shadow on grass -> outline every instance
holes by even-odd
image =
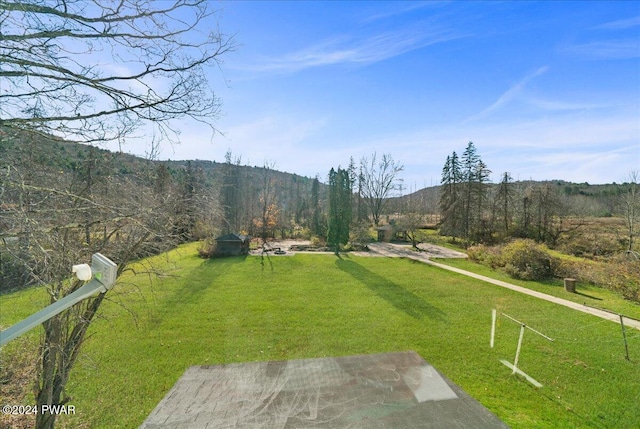
[[[578,295],[586,297],[594,300],[603,301],[603,299],[598,297],[593,296],[579,291],[575,291],[574,293]]]
[[[386,278],[372,272],[357,263],[344,258],[338,258],[335,263],[338,268],[364,284],[377,295],[408,315],[417,319],[422,319],[425,317],[441,321],[446,321],[446,315],[441,310],[425,301],[424,299],[405,289]]]
[[[180,288],[176,290],[172,298],[167,301],[167,306],[172,306],[176,304],[190,303],[196,301],[201,294],[207,289],[212,287],[216,287],[215,282],[217,278],[230,271],[234,265],[240,264],[245,261],[246,256],[237,256],[231,257],[205,260],[200,265],[189,272],[182,280],[182,284]]]
[[[553,279],[538,280],[537,283],[555,287],[564,288],[564,284],[563,280],[556,278],[551,278]],[[582,296],[591,299],[599,301],[603,301],[603,299],[586,293],[581,292],[576,290],[574,294]]]

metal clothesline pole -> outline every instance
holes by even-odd
[[[553,342],[554,340],[546,335],[530,327],[524,323],[504,313],[500,313],[505,317],[520,325],[520,331],[515,358],[513,364],[505,360],[500,360],[504,365],[512,369],[512,375],[517,373],[523,376],[531,383],[539,389],[543,385],[518,368],[518,364],[522,347],[525,329],[526,328],[546,339]],[[492,348],[494,344],[495,329],[497,312],[494,308],[492,311],[492,320],[491,340],[490,342]]]
[[[523,326],[539,335],[548,340],[553,342],[554,340],[551,338],[534,329],[522,322],[504,313],[500,313],[504,316],[517,323],[522,326]]]

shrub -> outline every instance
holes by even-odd
[[[311,244],[311,246],[316,247],[323,246],[325,245],[325,241],[321,238],[317,236],[313,235],[310,240]]]
[[[497,246],[491,247],[481,245],[469,247],[467,251],[470,260],[495,268],[501,267],[512,277],[525,280],[540,280],[554,276],[561,278],[575,278],[578,282],[591,284],[617,292],[626,299],[640,303],[640,261],[621,255],[600,260],[592,260],[581,258],[552,257],[546,247],[527,239],[515,241],[501,248]]]
[[[622,250],[620,244],[616,241],[614,237],[601,234],[587,233],[577,234],[563,238],[560,245],[560,250],[565,253],[577,256],[610,256],[615,254]]]
[[[368,245],[372,240],[369,231],[369,225],[361,223],[351,229],[350,234],[350,243],[353,250],[368,250]]]
[[[604,266],[605,275],[603,279],[603,286],[619,293],[625,298],[632,301],[640,302],[640,262],[626,257],[623,255],[613,258]]]
[[[485,245],[478,245],[470,247],[466,249],[469,259],[484,265],[494,268],[503,267],[504,265],[502,261],[501,252],[502,248],[497,246],[490,247]]]
[[[593,272],[589,269],[589,265],[584,261],[573,260],[562,258],[556,260],[553,267],[555,276],[561,278],[573,278],[580,282],[597,284],[598,280]]]
[[[202,243],[198,250],[200,257],[205,258],[211,258],[215,256],[217,251],[217,244],[215,240],[211,238],[206,238]]]
[[[308,240],[310,239],[312,234],[310,229],[309,228],[305,228],[298,225],[295,225],[293,229],[292,235],[291,238],[301,240]]]
[[[501,260],[507,273],[514,278],[525,280],[540,280],[548,278],[553,275],[553,268],[554,262],[552,257],[545,246],[537,244],[532,240],[528,239],[517,240],[503,247]]]

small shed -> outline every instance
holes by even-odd
[[[220,256],[232,256],[247,255],[249,252],[249,246],[251,238],[250,236],[231,233],[216,238],[216,254]]]
[[[393,226],[389,225],[385,225],[377,228],[377,232],[378,242],[390,242],[393,238],[394,234],[394,230]]]

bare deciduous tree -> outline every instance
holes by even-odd
[[[170,233],[174,210],[155,196],[150,187],[142,187],[139,180],[123,178],[105,180],[113,168],[117,168],[118,160],[101,158],[98,168],[91,156],[76,174],[63,173],[39,163],[29,168],[39,168],[39,175],[30,177],[17,167],[8,167],[2,178],[5,205],[0,212],[0,219],[7,228],[1,235],[6,240],[2,250],[6,258],[5,262],[17,272],[23,272],[20,281],[45,286],[52,303],[78,289],[84,282],[70,280],[70,268],[73,264],[88,262],[91,254],[97,252],[104,253],[119,264],[119,275],[133,259],[170,248],[178,239]],[[40,351],[38,378],[35,391],[35,400],[40,409],[44,405],[62,405],[69,401],[65,389],[71,371],[77,359],[88,328],[106,297],[106,292],[90,298],[45,322]],[[57,415],[49,413],[37,413],[36,428],[52,428]]]
[[[640,171],[634,170],[629,173],[627,177],[629,187],[627,192],[621,195],[619,204],[625,223],[628,242],[627,253],[632,254],[634,251],[634,239],[638,234],[638,224],[640,224]]]
[[[411,192],[406,197],[400,212],[400,216],[396,223],[397,230],[402,231],[407,239],[411,242],[414,249],[420,250],[418,246],[424,241],[424,234],[422,230],[426,223],[425,218],[425,209],[426,205],[424,199],[424,194],[420,194],[415,192]]]
[[[399,180],[398,175],[403,169],[402,165],[394,161],[390,154],[384,154],[380,160],[377,159],[376,152],[369,158],[363,157],[360,163],[362,168],[361,183],[361,191],[363,200],[372,216],[375,225],[379,225],[380,218],[391,194],[395,191],[399,189]]]
[[[258,215],[253,221],[255,227],[256,227],[262,243],[263,255],[268,246],[269,238],[273,237],[273,231],[277,224],[278,214],[280,210],[276,194],[276,184],[273,175],[275,164],[273,161],[265,161],[261,171],[262,171],[259,181],[259,199]]]

